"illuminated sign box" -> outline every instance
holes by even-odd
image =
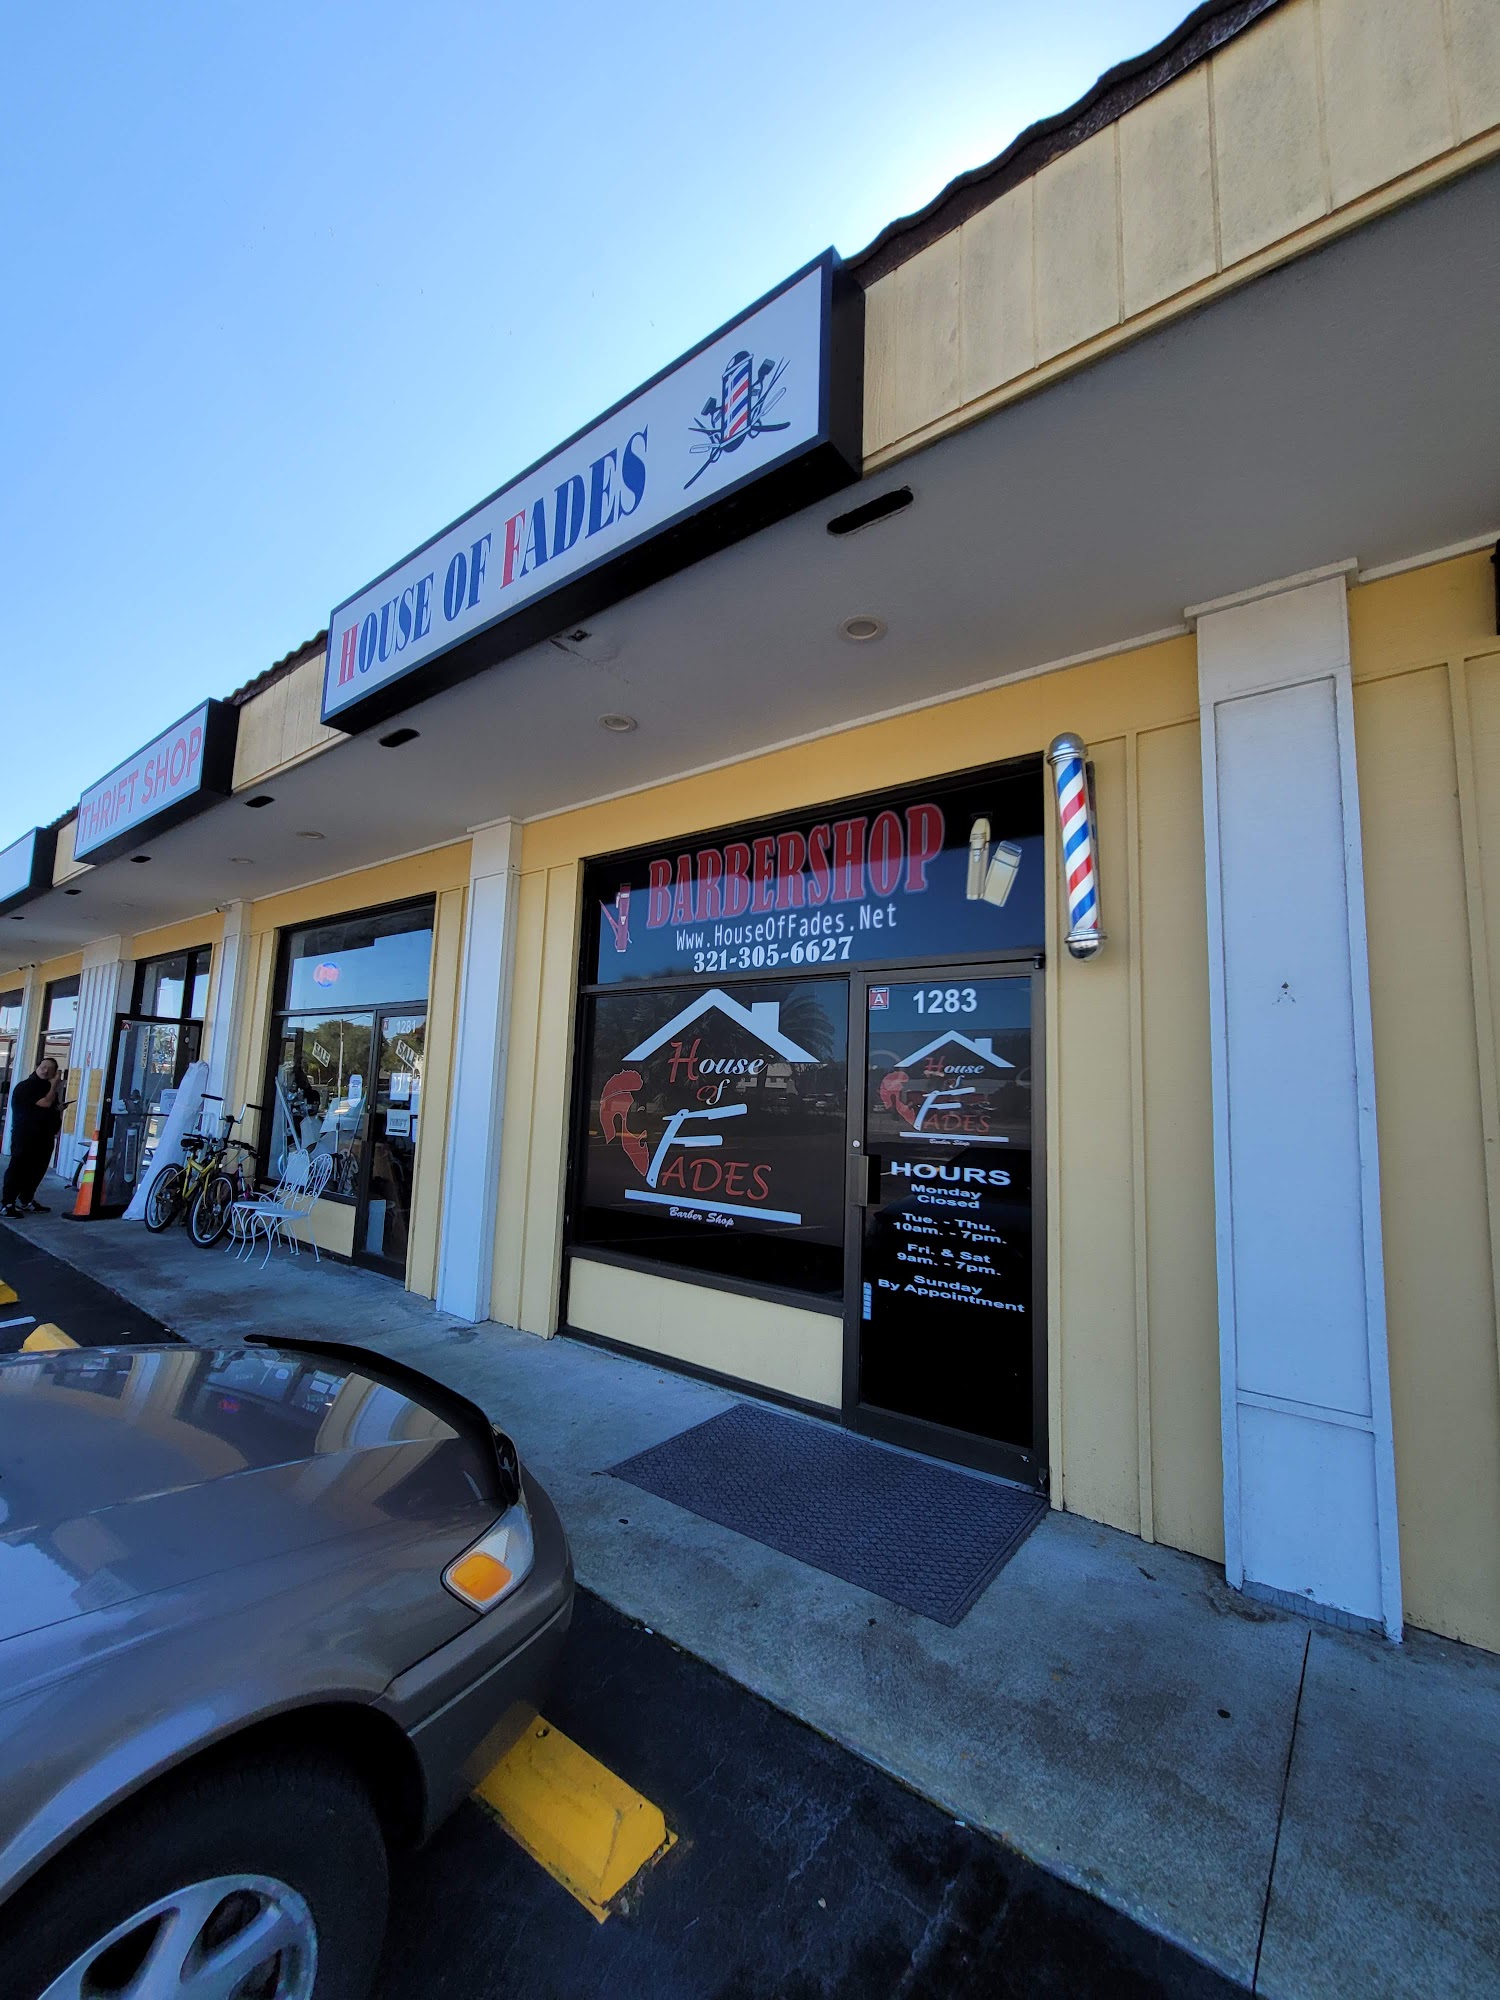
[[[231,704],[210,699],[179,721],[85,792],[78,803],[74,858],[96,864],[139,849],[144,841],[231,795],[239,709]]]
[[[861,477],[863,294],[831,250],[331,613],[322,710],[323,722],[352,733],[463,680]]]
[[[32,829],[0,852],[0,915],[46,892],[52,885],[56,843],[56,829]]]

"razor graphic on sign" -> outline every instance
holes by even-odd
[[[684,491],[728,453],[766,432],[785,431],[789,422],[767,422],[768,413],[780,403],[787,392],[781,382],[788,368],[787,360],[763,359],[758,371],[754,371],[754,357],[747,349],[737,351],[723,371],[720,398],[709,397],[691,427],[701,440],[688,448],[705,459],[684,484]]]

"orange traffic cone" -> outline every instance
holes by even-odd
[[[91,1219],[97,1163],[98,1144],[97,1135],[90,1141],[83,1172],[80,1177],[74,1210],[65,1219]]]

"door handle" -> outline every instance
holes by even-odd
[[[852,1205],[866,1208],[878,1205],[879,1195],[880,1164],[877,1156],[865,1153],[856,1153],[851,1156],[848,1180],[848,1197]]]

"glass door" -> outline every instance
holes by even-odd
[[[415,1158],[420,1116],[426,1021],[425,1010],[380,1012],[376,1016],[371,1073],[366,1084],[364,1169],[355,1227],[355,1260],[405,1279]]]
[[[202,1026],[196,1022],[165,1022],[127,1017],[118,1020],[109,1089],[101,1121],[101,1165],[94,1198],[94,1213],[108,1216],[124,1212],[150,1160],[183,1074],[198,1054]]]
[[[1044,1488],[1046,1472],[1041,1186],[1033,1171],[1037,1118],[1034,1078],[1039,1050],[1040,974],[1027,968],[940,969],[923,979],[863,978],[864,1082],[852,1105],[846,1403],[858,1429]]]

